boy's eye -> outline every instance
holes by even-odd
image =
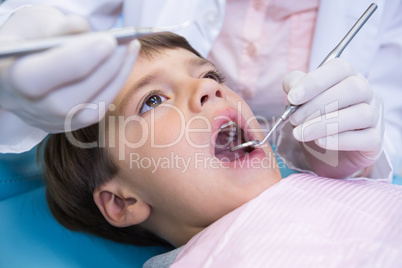
[[[142,106],[139,113],[140,113],[140,115],[158,106],[167,100],[167,97],[164,96],[160,94],[153,94],[151,93],[146,97]]]
[[[212,70],[214,71],[210,71],[204,75],[204,78],[207,78],[215,80],[218,83],[222,83],[224,82],[224,78],[223,77],[217,70]]]

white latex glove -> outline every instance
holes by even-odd
[[[330,177],[346,177],[363,170],[374,164],[382,151],[382,146],[384,127],[382,112],[382,101],[375,93],[365,78],[357,73],[348,62],[342,59],[334,59],[317,69],[307,74],[297,71],[289,73],[283,80],[283,87],[288,96],[288,101],[295,105],[301,105],[295,113],[291,115],[290,122],[294,127],[293,134],[294,138],[302,143],[308,163],[317,174]]]
[[[81,128],[97,122],[104,116],[108,106],[122,87],[132,68],[140,47],[138,40],[119,46],[113,37],[105,33],[94,33],[81,36],[65,45],[39,53],[13,58],[4,59],[0,61],[0,107],[17,115],[28,124],[39,128],[50,133],[60,132],[71,129]],[[41,6],[33,6],[21,9],[11,16],[0,30],[0,42],[11,42],[15,40],[47,37],[68,34],[86,32],[89,27],[85,19],[77,16],[66,16],[55,8]],[[82,103],[93,103],[85,109],[77,109],[72,120],[72,124],[65,129],[65,121],[66,115],[70,115],[73,108]],[[98,104],[102,104],[100,109]]]

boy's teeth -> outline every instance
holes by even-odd
[[[231,121],[228,122],[224,124],[220,127],[220,131],[225,130],[226,130],[227,135],[225,139],[226,140],[226,144],[229,144],[237,139],[238,130],[238,126],[235,122]],[[228,130],[226,129],[229,128]]]
[[[221,126],[220,129],[222,129],[235,124],[235,122],[231,121],[230,121],[226,123]]]
[[[227,134],[229,134],[226,138],[226,139],[228,143],[232,142],[237,139],[236,131],[231,131]]]

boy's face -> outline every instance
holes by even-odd
[[[247,154],[243,151],[231,153],[226,148],[237,142],[240,138],[233,134],[241,128],[244,132],[243,140],[263,139],[259,126],[247,104],[236,94],[220,82],[220,78],[212,64],[183,49],[163,51],[152,59],[142,57],[138,59],[130,77],[114,102],[117,108],[113,113],[116,117],[108,119],[107,138],[110,142],[109,149],[119,166],[118,176],[141,200],[149,205],[153,212],[143,226],[176,244],[184,243],[196,233],[229,212],[255,197],[281,179],[274,155],[269,145],[262,149],[256,149]],[[234,122],[240,126],[237,130],[224,125],[230,122]],[[116,127],[110,125],[113,120]],[[172,233],[178,237],[172,239]],[[184,235],[188,237],[177,238]]]

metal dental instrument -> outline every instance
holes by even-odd
[[[5,45],[0,45],[0,58],[14,56],[19,56],[31,53],[39,52],[48,49],[59,46],[74,39],[88,33],[83,33],[81,34],[73,35],[56,37],[27,40],[20,40],[15,42],[11,42]],[[199,25],[194,21],[187,21],[179,25],[159,27],[141,27],[143,28],[131,27],[116,28],[106,31],[101,31],[104,32],[109,33],[115,37],[118,42],[122,42],[127,41],[144,36],[153,34],[161,32],[172,31],[176,31],[185,28],[194,23],[199,29]]]
[[[377,5],[373,2],[357,21],[349,31],[335,48],[331,51],[321,63],[318,67],[320,67],[331,59],[339,57],[343,51],[357,33],[371,16],[377,8]],[[283,113],[277,121],[273,127],[261,142],[258,140],[249,141],[236,146],[230,148],[231,152],[241,149],[251,147],[255,147],[263,145],[282,122],[286,121],[289,117],[292,114],[298,109],[299,105],[295,105],[287,104]]]

